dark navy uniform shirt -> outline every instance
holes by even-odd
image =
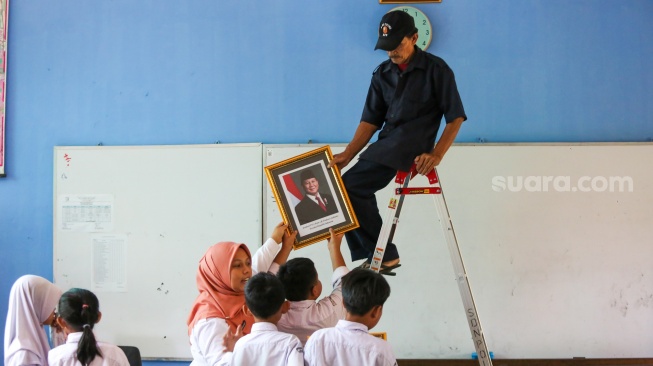
[[[415,53],[403,74],[398,67],[388,59],[380,65],[373,74],[361,120],[376,125],[381,131],[376,142],[370,145],[361,155],[362,159],[370,160],[403,171],[408,171],[417,156],[433,149],[443,115],[447,123],[460,117],[467,120],[457,88],[453,72],[442,59],[415,47]]]

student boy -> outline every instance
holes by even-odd
[[[306,344],[305,353],[305,360],[309,366],[325,365],[390,366],[397,366],[396,359],[389,343],[368,333],[379,321],[382,315],[383,305],[390,294],[390,287],[381,274],[365,269],[354,269],[342,279],[342,288],[344,303],[347,312],[345,320],[340,320],[336,327],[319,330],[313,333]]]
[[[279,365],[303,366],[304,364],[302,344],[296,336],[278,331],[276,325],[282,314],[288,310],[288,304],[285,300],[283,286],[278,278],[273,274],[262,272],[251,277],[245,287],[245,296],[246,304],[243,310],[252,314],[255,320],[250,334],[244,336],[236,342],[233,352],[232,365],[264,366]]]
[[[335,326],[337,322],[345,317],[345,311],[342,301],[341,278],[349,272],[340,250],[343,234],[335,235],[332,228],[330,230],[331,236],[327,246],[329,251],[333,270],[333,274],[331,280],[333,289],[332,293],[328,296],[316,301],[320,297],[322,290],[322,284],[318,277],[313,261],[307,258],[293,258],[281,266],[277,275],[283,284],[287,299],[290,303],[290,307],[287,313],[283,315],[277,325],[280,331],[295,334],[304,345],[309,337],[315,330]]]

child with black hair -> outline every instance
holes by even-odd
[[[381,319],[384,304],[390,294],[390,288],[387,282],[381,274],[365,269],[355,269],[343,277],[342,287],[344,304],[347,312],[345,320],[340,320],[335,328],[328,328],[316,331],[307,341],[305,351],[305,358],[307,365],[329,365],[336,366],[340,365],[375,366],[397,366],[396,359],[389,343],[368,333]]]
[[[283,286],[278,278],[273,274],[262,272],[251,277],[245,287],[245,296],[246,304],[243,311],[252,314],[255,320],[250,334],[244,336],[236,342],[233,352],[232,365],[262,366],[283,365],[304,366],[303,346],[297,337],[291,334],[279,332],[276,325],[281,317],[288,309],[288,303],[285,299]]]
[[[349,272],[340,250],[343,234],[335,235],[334,230],[330,229],[331,236],[327,246],[329,251],[333,270],[331,281],[333,289],[330,295],[318,300],[322,292],[322,285],[313,261],[308,258],[293,258],[281,266],[277,275],[283,284],[287,299],[290,303],[290,307],[287,313],[283,315],[277,325],[280,331],[295,334],[304,345],[310,335],[317,330],[335,326],[338,321],[345,318],[345,310],[343,303],[341,285],[341,278]]]
[[[129,362],[123,351],[117,346],[101,342],[97,342],[93,330],[94,325],[100,321],[102,315],[99,309],[99,302],[96,296],[90,291],[78,288],[73,288],[64,293],[59,300],[58,308],[59,314],[57,320],[66,337],[66,343],[51,350],[48,355],[49,366],[71,366],[75,365],[94,366],[129,366]]]

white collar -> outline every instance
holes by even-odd
[[[253,324],[251,329],[251,333],[260,332],[278,331],[278,329],[276,325],[272,323],[268,322],[257,322]]]
[[[81,338],[83,334],[83,332],[75,332],[73,333],[69,333],[66,340],[66,343],[79,343],[79,341]]]
[[[306,299],[308,300],[297,301],[293,301],[289,302],[290,304],[290,308],[293,309],[305,309],[309,308],[315,304],[317,300],[310,300]]]
[[[348,320],[340,319],[335,327],[354,331],[362,331],[367,333],[369,330],[367,326],[361,323],[349,321]]]

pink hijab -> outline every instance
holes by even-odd
[[[6,366],[23,365],[48,365],[48,352],[50,348],[47,337],[42,324],[54,311],[63,291],[44,278],[33,275],[25,275],[16,280],[12,287],[10,292],[4,339],[4,360]]]
[[[228,323],[234,332],[241,323],[246,320],[245,334],[249,333],[254,320],[252,316],[246,316],[242,310],[245,300],[244,293],[235,291],[231,288],[230,281],[231,264],[238,249],[242,248],[251,259],[251,254],[246,245],[232,242],[221,242],[211,246],[200,261],[196,279],[197,286],[200,293],[194,303],[187,321],[189,335],[196,322],[202,319],[213,318],[222,318]]]

